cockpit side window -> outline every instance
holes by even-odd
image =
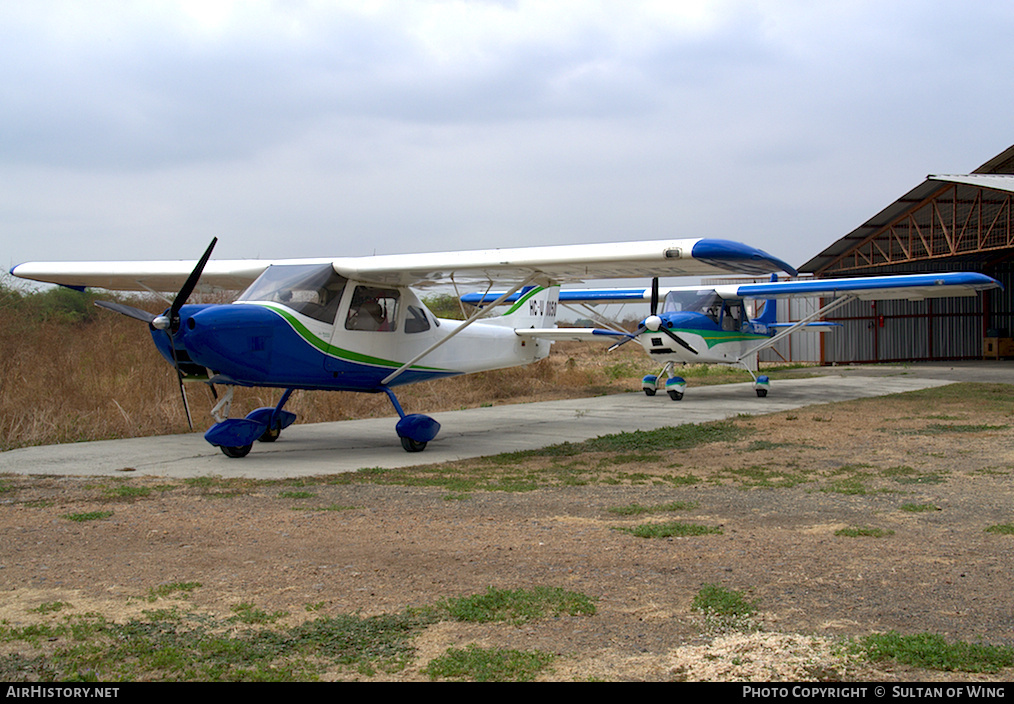
[[[399,299],[400,295],[398,289],[392,289],[361,285],[356,287],[353,295],[345,325],[347,330],[357,330],[387,332],[397,330],[397,316]]]
[[[347,282],[345,278],[336,273],[330,264],[315,265],[277,265],[268,267],[261,275],[237,300],[242,301],[257,301],[277,303],[304,315],[329,324],[333,323]]]
[[[738,331],[742,326],[744,318],[744,312],[742,302],[738,301],[730,301],[725,304],[722,316],[722,329],[728,331]]]

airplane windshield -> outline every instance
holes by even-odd
[[[329,324],[333,323],[347,280],[336,273],[330,264],[314,264],[310,265],[280,265],[270,266],[242,294],[236,301],[255,301],[279,303],[295,311]]]
[[[666,295],[662,311],[663,313],[682,312],[694,312],[703,313],[716,320],[722,308],[723,301],[714,290],[707,289],[699,290],[671,291]]]

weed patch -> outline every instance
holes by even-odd
[[[986,527],[985,532],[1003,535],[1014,535],[1014,524],[1009,523],[1005,524],[997,524]]]
[[[427,626],[443,618],[477,622],[502,621],[517,624],[550,617],[594,615],[594,600],[581,594],[554,588],[541,587],[529,590],[489,590],[481,595],[445,600],[434,607],[371,616],[343,615],[318,618],[289,627],[280,624],[288,615],[284,612],[269,613],[246,601],[231,608],[234,615],[221,619],[195,613],[181,613],[175,608],[145,612],[145,617],[119,624],[95,615],[66,617],[60,622],[17,627],[0,624],[0,642],[19,644],[19,654],[0,658],[0,679],[7,681],[164,681],[309,681],[334,668],[351,668],[360,675],[371,676],[380,671],[392,673],[402,670],[416,655],[412,640]],[[462,652],[450,651],[431,662],[426,671],[434,679],[468,679],[480,681],[520,681],[532,679],[554,659],[544,653],[474,648]],[[170,583],[151,591],[168,595],[197,588],[196,583]],[[53,614],[67,605],[56,602],[36,608],[36,613]],[[323,604],[307,605],[307,612],[319,611]]]
[[[76,522],[84,522],[96,520],[102,520],[113,515],[113,511],[93,511],[89,512],[84,512],[65,514],[61,517]]]
[[[719,534],[723,532],[721,528],[677,521],[644,524],[634,527],[618,527],[617,530],[642,538],[663,538],[700,536],[710,534]]]
[[[636,503],[618,507],[612,507],[607,510],[611,513],[626,516],[661,513],[693,510],[699,507],[698,501],[674,501],[662,504],[645,506]]]
[[[860,642],[871,661],[882,661],[889,660],[912,666],[944,671],[983,672],[995,673],[1004,668],[1014,666],[1014,648],[1007,646],[994,646],[961,642],[949,643],[940,635],[926,633],[910,635],[903,635],[893,632],[866,636]]]
[[[512,682],[531,681],[554,661],[554,655],[538,651],[526,651],[498,648],[481,648],[473,644],[462,649],[452,648],[447,650],[445,654],[432,659],[423,672],[433,680],[445,679],[484,682]]]
[[[916,503],[905,503],[900,506],[899,509],[906,512],[915,513],[928,512],[941,510],[936,505],[929,503],[922,504]]]
[[[192,582],[173,582],[162,584],[149,590],[149,601],[154,601],[160,598],[166,598],[174,595],[178,597],[184,598],[189,595],[192,591],[202,586],[199,582],[194,581]]]
[[[757,602],[748,599],[743,592],[726,588],[714,583],[707,583],[699,590],[692,601],[691,608],[703,616],[706,624],[709,628],[724,630],[748,630],[751,626],[751,619],[756,614],[758,607]]]
[[[878,538],[887,537],[894,534],[894,531],[882,529],[874,527],[856,527],[854,526],[836,530],[834,535],[844,537],[871,537]]]
[[[437,611],[454,620],[481,623],[503,621],[519,624],[542,618],[567,615],[574,616],[594,615],[596,609],[593,600],[584,595],[558,588],[538,587],[528,590],[504,590],[490,587],[484,594],[443,600],[437,604]]]

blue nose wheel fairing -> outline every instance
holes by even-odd
[[[439,432],[440,424],[426,415],[404,413],[392,391],[380,381],[399,365],[395,362],[346,353],[318,339],[311,339],[312,333],[298,325],[298,320],[271,307],[249,304],[204,306],[187,306],[182,309],[180,331],[171,339],[155,330],[152,335],[161,354],[169,360],[178,359],[190,376],[232,386],[270,386],[288,389],[277,406],[260,408],[241,418],[221,420],[205,432],[205,439],[231,457],[245,457],[255,441],[272,442],[297,416],[282,408],[294,389],[385,392],[400,416],[396,431],[405,451],[422,451]],[[397,380],[402,383],[451,375],[447,370],[412,369]]]

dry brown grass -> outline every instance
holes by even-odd
[[[171,367],[159,356],[143,323],[101,310],[85,322],[30,319],[14,306],[0,305],[0,451],[25,446],[188,432],[186,417]],[[397,394],[406,412],[432,412],[478,406],[586,396],[631,389],[651,362],[632,344],[607,355],[602,345],[559,343],[549,358],[532,365],[401,387]],[[393,409],[385,395],[338,392],[295,392],[288,406],[304,423],[394,415]],[[242,415],[259,406],[276,404],[281,390],[240,388],[236,391],[232,416]],[[206,385],[189,382],[186,386],[196,429],[210,426],[213,399]]]

